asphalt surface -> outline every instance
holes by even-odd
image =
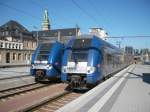
[[[22,76],[27,75],[30,77],[23,77],[10,79],[0,80],[0,91],[3,90],[7,89],[21,86],[34,83],[34,77],[30,76],[30,72],[28,71],[30,71],[30,67],[15,67],[11,68],[0,68],[0,79],[12,77],[17,76]]]
[[[30,67],[26,67],[28,66],[24,67],[18,67],[4,68],[0,68],[0,78],[3,78],[15,76],[25,75],[29,75],[30,73]]]

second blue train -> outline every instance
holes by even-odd
[[[64,52],[62,63],[62,67],[61,78],[62,82],[70,83],[69,84],[71,88],[91,88],[98,84],[101,80],[114,72],[115,72],[119,70],[128,65],[130,60],[128,61],[126,60],[125,62],[124,57],[126,55],[123,55],[122,51],[111,44],[93,35],[81,35],[83,36],[76,37],[71,39],[65,49]]]
[[[39,81],[60,81],[61,65],[62,58],[64,46],[62,43],[58,42],[44,42],[39,45],[35,51],[32,56],[31,67],[30,71],[31,75],[35,76],[35,80],[36,82]]]

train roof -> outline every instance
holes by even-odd
[[[94,35],[81,35],[79,36],[75,37],[77,36],[72,37],[67,46],[69,49],[69,47],[73,47],[72,44],[74,43],[71,43],[75,41],[74,40],[77,40],[77,41],[76,41],[76,46],[80,46],[81,42],[80,44],[80,41],[78,41],[78,40],[83,40],[86,41],[86,45],[87,43],[86,47],[87,46],[91,45],[91,42],[95,37],[97,42],[98,41],[99,44],[101,44],[101,46],[106,48],[109,49],[114,49],[116,53],[121,53],[121,50],[115,46],[111,44],[104,40],[103,40],[100,38]]]
[[[103,40],[100,38],[94,35],[82,35],[80,36],[79,36],[75,39],[92,39],[93,37],[99,39],[99,41],[102,41],[100,42],[110,47],[116,49],[120,49],[110,43],[104,40]]]

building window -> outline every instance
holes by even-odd
[[[8,43],[5,43],[5,48],[8,48],[8,45],[7,47]]]
[[[28,54],[28,60],[32,59],[31,58],[31,54]]]
[[[24,60],[27,60],[27,54],[25,52],[24,56]]]
[[[17,58],[17,57],[16,53],[13,53],[13,60],[16,60]]]
[[[29,41],[28,45],[29,44],[28,48],[29,47],[30,50],[32,46],[32,42]]]
[[[21,45],[19,43],[19,49],[21,49]]]
[[[29,42],[27,42],[27,47],[29,47]]]
[[[2,35],[5,36],[5,32],[2,32]]]
[[[15,44],[12,44],[12,48],[14,49],[15,48]]]
[[[18,48],[18,44],[16,44],[16,50]]]
[[[19,53],[18,56],[18,60],[21,60],[21,53]]]
[[[3,42],[0,42],[0,48],[3,48]]]
[[[18,29],[16,29],[15,32],[16,35],[20,34],[19,33]]]
[[[9,43],[9,50],[11,47],[11,43]]]
[[[72,35],[72,32],[69,32],[69,35]]]
[[[34,48],[34,42],[32,42],[32,48]]]

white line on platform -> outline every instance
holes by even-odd
[[[92,106],[88,112],[96,112],[100,111],[100,110],[109,99],[117,89],[121,84],[124,80],[125,78],[126,76],[127,78],[128,73],[127,73],[124,75],[123,76],[110,90],[97,102],[93,107]]]

